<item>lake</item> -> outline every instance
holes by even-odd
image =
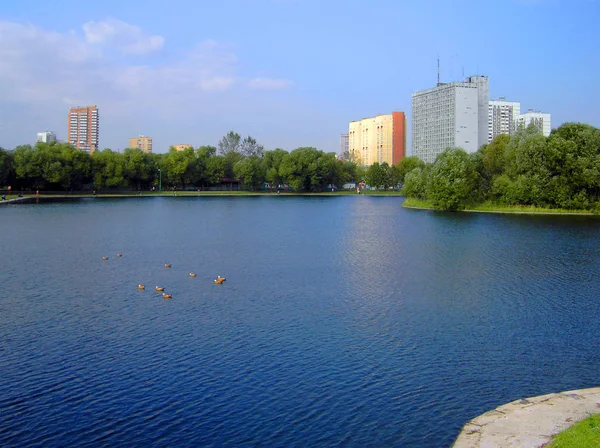
[[[111,199],[96,198],[7,205],[0,207],[0,378],[0,445],[4,447],[123,446],[262,446],[285,447],[326,446],[382,446],[449,447],[467,421],[499,405],[524,397],[600,385],[600,218],[588,216],[541,216],[446,213],[403,209],[398,197],[270,197],[180,197]],[[163,299],[154,287],[163,286],[173,299]],[[228,279],[221,285],[212,284],[218,274]]]

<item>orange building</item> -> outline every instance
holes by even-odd
[[[74,107],[69,110],[68,127],[68,142],[78,149],[92,153],[99,148],[99,113],[96,106],[88,106],[86,107]]]
[[[365,118],[359,121],[354,121],[349,124],[348,143],[348,150],[351,160],[361,166],[367,167],[375,163],[393,165],[399,163],[406,154],[406,118],[404,112],[393,112],[392,114],[378,115],[373,118]]]
[[[393,157],[392,164],[397,165],[406,155],[406,117],[404,112],[392,112],[393,128]]]
[[[187,148],[194,147],[190,144],[180,144],[176,145],[173,145],[172,148],[173,148],[177,151],[182,151],[186,149]]]
[[[129,139],[129,148],[136,148],[141,150],[146,153],[152,153],[152,137],[146,137],[141,135],[137,137]]]

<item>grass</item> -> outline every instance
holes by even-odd
[[[581,421],[564,431],[553,437],[553,441],[545,448],[596,448],[600,447],[600,414],[595,414]]]
[[[464,211],[473,212],[506,213],[537,214],[592,214],[592,212],[588,210],[574,210],[550,208],[530,206],[520,205],[511,206],[498,204],[488,201],[487,202],[469,207]],[[403,204],[404,207],[411,208],[434,209],[432,201],[412,198],[407,198]]]

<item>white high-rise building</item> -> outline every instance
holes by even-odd
[[[497,100],[489,100],[488,121],[488,135],[487,144],[499,135],[504,134],[509,135],[513,135],[515,131],[515,118],[520,115],[520,103],[507,101],[502,97]]]
[[[523,128],[527,127],[529,124],[533,123],[540,132],[546,137],[550,136],[551,128],[551,115],[547,113],[537,112],[529,109],[526,113],[518,115],[515,120],[517,130]]]
[[[342,156],[348,152],[349,148],[349,134],[347,133],[344,133],[340,134],[340,153]]]
[[[412,155],[416,156],[427,163],[433,163],[439,154],[451,147],[459,147],[470,153],[477,151],[487,140],[489,97],[489,82],[486,76],[474,76],[469,78],[464,82],[440,83],[437,87],[413,93],[412,98]]]
[[[46,132],[41,132],[37,133],[36,143],[37,142],[41,142],[46,143],[55,142],[56,140],[56,136],[54,132],[48,131],[44,131]]]

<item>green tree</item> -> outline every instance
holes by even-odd
[[[431,168],[431,178],[428,191],[428,198],[432,201],[435,208],[442,210],[457,210],[464,209],[472,198],[476,174],[469,155],[462,148],[450,148],[440,154]]]
[[[423,168],[425,165],[424,161],[423,161],[416,156],[412,156],[408,157],[405,157],[401,159],[396,166],[398,171],[399,179],[399,183],[404,183],[405,178],[406,174],[412,171],[413,169],[418,167]]]
[[[427,193],[429,185],[429,173],[430,169],[428,165],[421,167],[417,167],[406,174],[401,192],[405,196],[410,198],[427,199]]]
[[[144,189],[150,186],[154,177],[155,168],[153,164],[153,160],[151,156],[139,149],[135,148],[136,149],[126,149],[123,154],[124,162],[124,176],[129,185],[133,188],[138,189]]]
[[[283,160],[289,153],[283,149],[277,148],[272,151],[266,151],[264,155],[262,160],[263,166],[263,171],[265,174],[265,180],[270,184],[272,188],[276,187],[282,183],[282,179],[279,173],[279,169]]]
[[[490,143],[482,147],[480,151],[483,155],[483,164],[488,175],[489,179],[504,172],[505,164],[505,157],[506,149],[510,141],[510,136],[502,134],[498,136]]]
[[[502,201],[515,200],[517,204],[540,206],[553,205],[549,190],[551,175],[545,137],[531,123],[527,128],[519,130],[516,135],[511,138],[506,150],[506,166],[505,171],[511,181],[515,183],[515,187],[511,191],[518,197],[508,198],[497,198]],[[497,184],[494,191],[499,191]]]
[[[244,186],[253,190],[258,189],[264,180],[264,176],[262,170],[262,166],[260,158],[257,156],[252,156],[243,158],[236,162],[234,166],[235,177],[241,179]]]
[[[0,186],[6,186],[11,178],[13,174],[13,166],[12,153],[7,151],[0,147]]]
[[[209,160],[216,155],[217,148],[213,146],[200,146],[196,151],[197,175],[196,185],[204,187],[210,183],[209,178],[210,178],[209,171]]]
[[[382,186],[383,186],[384,182],[385,175],[384,171],[379,163],[375,162],[367,169],[366,174],[366,180],[367,184],[369,184],[371,188],[375,188],[377,189]]]
[[[115,188],[125,186],[124,171],[124,158],[122,154],[114,152],[109,149],[105,149],[101,151],[96,151],[91,155],[92,162],[93,182],[95,187],[99,189],[106,188]]]

